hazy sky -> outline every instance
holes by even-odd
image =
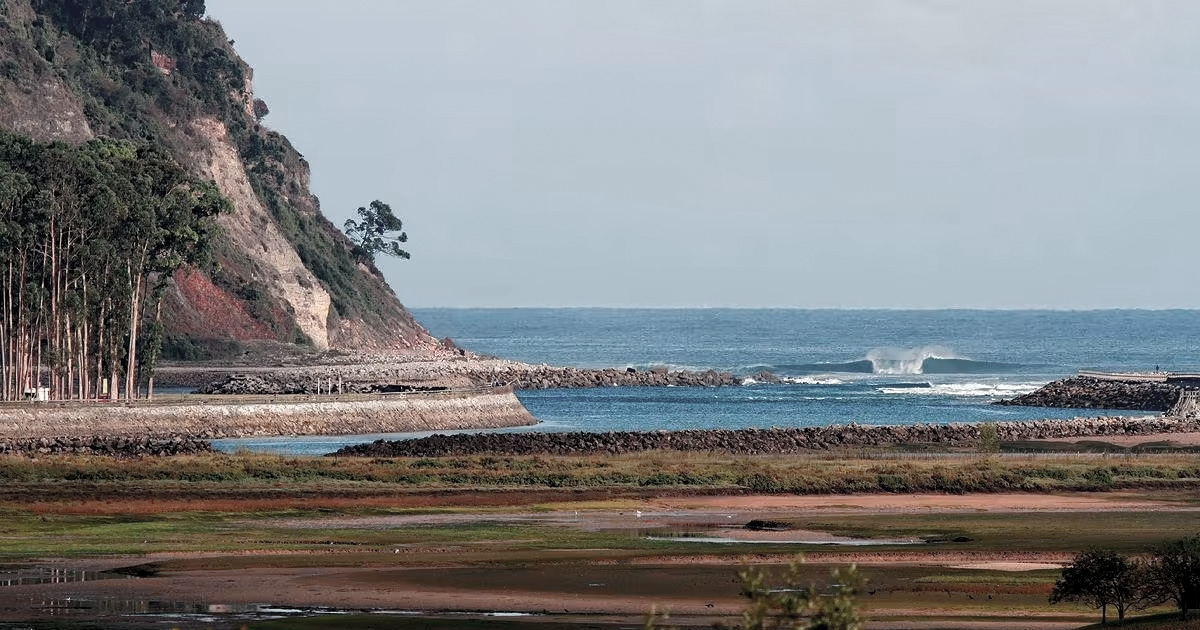
[[[376,197],[390,203],[406,223],[413,260],[380,263],[393,287],[408,306],[578,306],[1013,307],[1200,307],[1200,290],[1191,279],[1200,262],[1200,2],[1137,0],[878,0],[586,0],[207,0],[209,15],[221,22],[255,72],[255,91],[272,109],[265,123],[287,135],[313,166],[313,189],[336,224]]]

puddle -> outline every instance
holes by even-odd
[[[253,614],[257,616],[272,617],[319,614],[335,614],[335,610],[311,609],[301,609],[259,604],[229,604],[189,602],[157,600],[91,599],[80,599],[68,597],[48,599],[33,602],[33,606],[40,610],[59,613],[73,613],[174,616],[227,615]]]
[[[537,614],[524,612],[496,611],[437,613],[431,611],[386,609],[350,609],[319,607],[295,607],[270,604],[241,604],[207,603],[163,600],[81,599],[67,597],[31,601],[32,607],[44,613],[65,616],[75,615],[91,617],[120,616],[154,618],[172,622],[185,621],[211,623],[219,622],[265,620],[304,617],[360,614],[376,615],[450,617],[531,617]]]
[[[33,568],[0,569],[0,587],[22,586],[27,585],[76,583],[117,579],[130,579],[136,576],[122,574],[114,572],[40,567]]]
[[[766,537],[683,535],[660,535],[643,536],[645,540],[691,543],[720,544],[765,544],[788,545],[855,546],[914,545],[924,544],[924,541],[911,539],[862,539],[828,536],[813,539],[790,537]]]

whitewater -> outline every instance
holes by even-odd
[[[1118,413],[1105,411],[1004,407],[991,404],[1084,369],[1107,371],[1200,371],[1200,311],[1050,311],[697,309],[414,309],[415,316],[432,332],[474,352],[539,364],[646,369],[658,368],[729,371],[743,379],[743,386],[719,388],[609,388],[518,392],[523,403],[541,423],[533,431],[593,431],[814,426],[832,424],[887,424],[1016,421]],[[339,445],[381,436],[359,436],[342,438],[298,438],[285,448],[265,448],[290,452],[329,452]],[[771,372],[781,383],[764,383],[761,372]]]

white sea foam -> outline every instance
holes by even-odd
[[[957,355],[952,351],[946,348],[938,346],[922,346],[913,348],[899,348],[889,347],[873,349],[867,353],[865,358],[871,362],[874,374],[891,375],[918,375],[923,373],[925,359],[959,359],[966,358]]]
[[[657,369],[665,369],[670,372],[686,371],[691,372],[704,372],[708,370],[717,369],[710,366],[703,366],[665,362],[652,362],[654,363],[627,364],[623,367],[627,368],[631,367],[639,371],[649,371]]]
[[[781,381],[786,383],[806,385],[840,385],[845,384],[843,380],[836,378],[824,376],[805,376],[803,377],[790,377],[782,378]]]
[[[1044,383],[989,383],[970,382],[966,383],[956,383],[934,384],[929,387],[921,388],[909,388],[880,387],[876,390],[883,394],[956,396],[961,397],[1009,397],[1029,393],[1041,387]]]

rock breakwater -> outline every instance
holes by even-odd
[[[645,370],[630,368],[581,369],[572,367],[531,366],[527,369],[520,369],[500,374],[501,381],[512,383],[518,389],[578,388],[620,386],[651,387],[675,386],[692,387],[715,387],[739,385],[742,381],[729,372],[712,370],[702,371],[671,371],[664,367]]]
[[[333,455],[385,457],[428,457],[485,454],[524,455],[581,455],[614,454],[659,450],[716,452],[747,455],[780,454],[869,446],[930,443],[959,446],[977,445],[980,438],[979,426],[970,424],[869,426],[851,424],[817,427],[728,430],[694,430],[645,432],[461,434],[457,435],[436,435],[425,438],[400,441],[379,441],[342,448]],[[1186,420],[1158,416],[1141,418],[1106,417],[995,423],[997,436],[1004,441],[1102,436],[1139,435],[1200,431],[1200,420]]]
[[[120,457],[166,456],[214,452],[210,442],[189,436],[179,435],[161,438],[116,436],[95,436],[43,438],[12,438],[0,439],[0,454],[49,455],[92,455]]]
[[[1179,385],[1162,382],[1123,381],[1082,376],[1075,376],[1052,382],[1033,392],[1009,400],[997,401],[997,405],[1128,410],[1167,411],[1176,403],[1183,388]]]
[[[364,393],[395,390],[398,386],[417,390],[444,389],[448,387],[508,385],[518,389],[583,388],[622,386],[659,386],[711,387],[739,385],[742,381],[731,373],[722,371],[671,371],[664,367],[645,370],[630,368],[589,369],[559,366],[535,365],[503,360],[454,360],[437,363],[423,362],[403,366],[373,365],[325,366],[309,369],[252,370],[221,375],[196,391],[202,394],[314,394],[323,392]]]

